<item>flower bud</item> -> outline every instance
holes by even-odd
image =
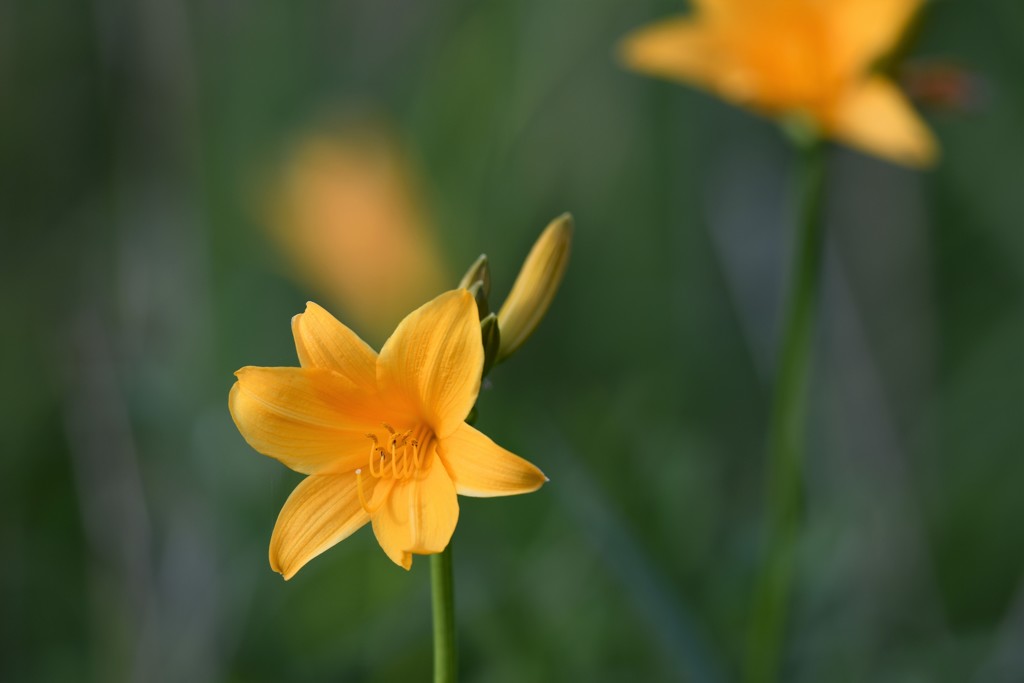
[[[482,373],[483,378],[487,375],[497,360],[500,348],[500,332],[498,320],[496,315],[492,313],[481,319],[481,329],[482,341],[485,355]]]
[[[501,332],[500,345],[497,362],[502,361],[517,350],[534,331],[550,305],[563,277],[569,257],[573,227],[572,215],[565,213],[550,223],[533,246],[522,267],[509,295],[504,302],[498,314],[498,321]]]
[[[484,296],[489,296],[490,292],[490,280],[489,263],[486,254],[481,254],[466,272],[459,284],[459,288],[469,289],[474,283],[479,282],[483,285]]]
[[[467,271],[460,282],[459,287],[470,291],[477,303],[480,319],[483,320],[490,312],[488,301],[490,290],[490,274],[487,256],[483,253]]]

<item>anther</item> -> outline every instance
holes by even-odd
[[[371,476],[372,475],[379,478],[383,475],[386,457],[386,453],[383,448],[376,447],[371,451],[369,464]],[[376,453],[379,453],[379,457],[374,457]]]
[[[372,442],[369,457],[369,474],[376,478],[388,478],[400,480],[414,476],[421,480],[425,475],[423,467],[428,458],[428,454],[422,451],[420,440],[413,436],[415,429],[410,429],[400,432],[387,422],[381,425],[387,432],[386,445],[374,434],[369,433],[365,436]]]
[[[418,472],[421,470],[423,463],[423,458],[419,448],[419,444],[418,440],[414,439],[410,442],[413,449],[413,453],[414,471]]]

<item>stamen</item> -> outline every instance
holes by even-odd
[[[392,470],[393,474],[396,479],[403,479],[407,477],[409,469],[408,465],[409,465],[407,457],[405,455],[405,449],[400,456],[397,452],[394,452],[392,460]],[[400,472],[398,468],[399,460],[401,460],[402,467]]]
[[[371,451],[369,463],[370,473],[375,477],[379,478],[383,476],[386,454],[382,448],[376,447]],[[377,452],[381,453],[379,457],[373,457]],[[376,463],[376,469],[374,466]]]
[[[379,442],[375,434],[366,434],[366,436],[371,442],[370,451],[368,461],[369,469],[371,475],[377,478],[381,477],[383,473],[384,461],[386,454],[383,448],[379,447]],[[379,451],[380,457],[375,457]]]
[[[374,476],[379,476],[377,472],[374,471],[374,455],[379,448],[377,445],[377,440],[375,436],[371,435],[366,435],[371,439],[372,443],[371,442],[369,457],[368,461],[370,470],[370,474]]]
[[[419,443],[417,439],[412,439],[410,443],[413,449],[413,455],[414,471],[419,472],[423,464],[423,457],[419,449]]]
[[[364,494],[362,484],[361,469],[356,469],[355,472],[357,480],[357,490],[359,499],[361,506],[366,513],[372,515],[380,508],[379,504],[377,508],[371,509]]]
[[[421,449],[420,440],[413,436],[414,428],[400,432],[388,423],[381,423],[389,435],[386,448],[381,446],[381,442],[375,434],[367,433],[366,437],[371,441],[371,445],[368,462],[369,474],[376,478],[391,478],[395,480],[403,480],[412,476],[419,480],[427,474],[422,469],[429,459],[429,453]],[[390,472],[387,471],[390,463]]]

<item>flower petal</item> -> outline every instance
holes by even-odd
[[[620,44],[619,51],[622,59],[629,68],[650,75],[704,85],[712,82],[715,76],[716,63],[712,56],[711,44],[708,38],[708,30],[706,26],[688,17],[676,17],[660,21],[632,32]]]
[[[373,530],[383,550],[397,564],[408,570],[411,566],[413,554],[429,554],[441,552],[447,547],[457,523],[459,510],[455,488],[442,463],[435,459],[422,480],[412,479],[396,482],[386,502],[374,511],[372,516]]]
[[[292,318],[292,329],[300,364],[304,367],[330,369],[346,377],[358,386],[375,387],[376,353],[351,330],[314,302],[307,302],[306,311]]]
[[[285,503],[278,517],[272,536],[269,553],[271,567],[287,580],[312,559],[350,535],[369,521],[369,516],[361,506],[355,473],[309,476],[296,487]],[[363,486],[373,486],[375,479],[363,477]]]
[[[278,460],[293,470],[307,474],[352,470],[367,463],[369,447],[366,433],[379,427],[374,411],[374,398],[331,371],[317,369],[245,367],[236,373],[238,380],[232,388],[229,397],[229,410],[240,433],[255,450]]]
[[[926,167],[935,164],[939,154],[937,144],[932,134],[896,86],[882,77],[874,77],[867,80],[850,92],[839,104],[831,128],[832,135],[843,142],[871,154],[880,156],[896,163],[914,167]]]
[[[895,49],[899,40],[913,17],[923,4],[923,0],[831,0],[826,15],[830,25],[830,49],[834,51],[836,62],[850,74],[864,71],[876,60]]]
[[[485,435],[466,423],[440,443],[440,455],[454,483],[458,494],[477,497],[489,497],[519,494],[536,491],[548,478],[534,465],[522,458],[500,447]]]
[[[451,433],[461,424],[472,408],[478,395],[484,356],[477,307],[473,297],[467,290],[457,289],[441,295],[407,316],[384,345],[378,358],[377,371],[378,386],[389,405],[417,410],[429,424],[439,438]]]

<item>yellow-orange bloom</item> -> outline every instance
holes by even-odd
[[[932,164],[939,155],[934,138],[891,79],[871,71],[876,61],[892,49],[923,0],[696,0],[696,14],[662,21],[632,33],[621,45],[624,62],[637,71],[697,85],[710,90],[729,101],[775,117],[811,120],[820,134],[897,163],[918,167]]]
[[[396,563],[409,570],[413,555],[443,552],[452,535],[460,512],[456,494],[483,497],[518,494],[536,490],[547,480],[538,468],[501,447],[463,421],[477,399],[484,359],[477,305],[468,290],[448,291],[407,316],[377,354],[355,334],[318,305],[309,303],[305,312],[293,318],[292,328],[301,368],[242,368],[230,393],[229,408],[239,431],[253,448],[308,476],[292,492],[279,515],[270,543],[270,565],[288,579],[315,557],[369,522],[384,552]]]
[[[272,232],[290,258],[295,274],[311,287],[327,296],[375,339],[383,339],[407,311],[445,289],[446,271],[437,247],[439,237],[421,198],[419,175],[393,132],[382,124],[350,123],[304,137],[289,155],[271,203],[268,218]]]

